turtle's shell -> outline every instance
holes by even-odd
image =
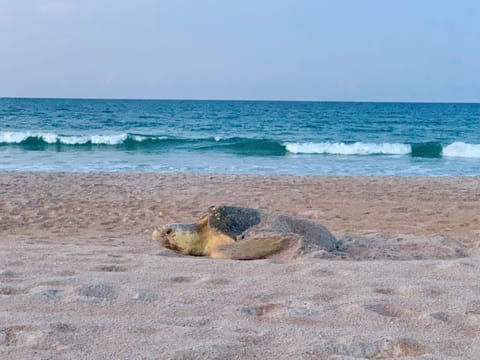
[[[213,230],[223,233],[230,236],[235,239],[245,231],[250,228],[260,223],[262,218],[262,210],[247,208],[228,206],[213,206],[208,209],[208,216],[209,227]]]

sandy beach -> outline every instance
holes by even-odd
[[[0,359],[379,359],[402,358],[437,359],[478,359],[480,354],[480,178],[316,177],[169,174],[138,174],[0,173]],[[345,245],[342,253],[280,261],[272,260],[239,261],[179,256],[150,239],[153,227],[172,222],[193,222],[209,205],[224,204],[270,209],[308,218],[326,226]]]

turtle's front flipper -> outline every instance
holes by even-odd
[[[209,255],[214,258],[241,260],[246,260],[261,259],[285,249],[289,247],[294,239],[282,236],[271,236],[267,237],[260,237],[243,240],[230,244],[220,246]]]

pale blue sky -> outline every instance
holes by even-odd
[[[55,97],[147,98],[326,100],[393,101],[457,101],[480,102],[480,1],[475,0],[49,0],[0,0],[0,96]]]

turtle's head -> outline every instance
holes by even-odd
[[[153,238],[160,241],[163,246],[186,255],[204,255],[204,248],[205,246],[201,231],[201,227],[197,224],[190,224],[172,223],[164,226],[160,229],[154,231]]]

